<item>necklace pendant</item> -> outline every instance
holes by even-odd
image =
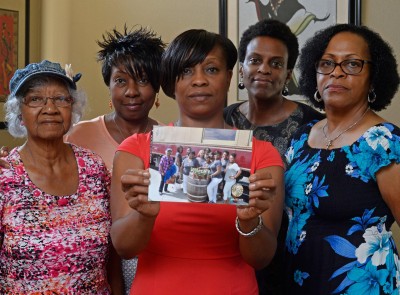
[[[332,145],[332,141],[334,140],[327,140],[326,145],[326,147],[327,151]]]

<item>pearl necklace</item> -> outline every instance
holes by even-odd
[[[360,118],[344,130],[342,131],[336,136],[332,139],[331,139],[328,137],[326,132],[325,129],[327,127],[328,121],[328,119],[322,129],[324,136],[326,144],[326,148],[327,150],[332,146],[334,141],[340,137],[342,135],[351,129],[359,123],[364,117],[369,110],[370,108],[369,106],[364,112]]]

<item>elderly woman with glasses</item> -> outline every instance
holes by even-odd
[[[399,80],[396,60],[389,45],[376,33],[366,27],[343,24],[327,28],[319,32],[306,43],[300,56],[300,90],[313,104],[326,112],[326,119],[303,126],[294,136],[286,154],[288,168],[285,174],[286,206],[290,221],[286,240],[287,266],[286,281],[286,294],[399,294],[400,280],[399,276],[400,264],[395,244],[390,229],[394,222],[400,223],[400,129],[375,113],[389,106],[398,88]]]
[[[11,150],[6,158],[10,169],[3,169],[0,178],[0,294],[112,294],[107,280],[106,265],[108,261],[108,250],[110,245],[109,232],[111,221],[109,210],[109,192],[110,178],[105,165],[101,158],[90,151],[71,144],[64,143],[63,137],[74,123],[80,118],[86,99],[83,93],[77,90],[76,83],[80,75],[73,76],[70,68],[65,71],[59,64],[45,60],[40,63],[30,64],[25,68],[16,71],[10,82],[10,94],[5,105],[9,132],[15,137],[27,137],[24,144]]]

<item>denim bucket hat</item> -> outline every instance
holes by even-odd
[[[44,59],[41,63],[32,63],[26,66],[25,68],[17,70],[10,81],[10,89],[11,95],[16,96],[23,85],[32,78],[37,77],[42,75],[47,76],[55,76],[60,78],[67,82],[72,89],[77,89],[76,83],[80,78],[82,74],[78,74],[72,77],[72,74],[68,73],[61,67],[59,63],[54,63]]]

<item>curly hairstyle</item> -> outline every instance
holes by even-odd
[[[349,24],[338,24],[319,31],[319,32],[308,40],[301,51],[298,67],[300,71],[299,88],[301,93],[308,98],[311,103],[317,108],[324,109],[324,103],[316,101],[313,97],[317,87],[316,71],[315,64],[323,55],[331,39],[337,34],[341,32],[349,32],[357,35],[363,38],[367,44],[370,52],[372,64],[371,77],[371,83],[376,95],[376,99],[373,103],[369,103],[370,108],[375,111],[379,111],[385,109],[389,104],[397,91],[399,84],[399,77],[396,59],[390,46],[379,34],[364,26],[357,26]]]
[[[279,21],[275,20],[266,19],[260,21],[246,29],[242,35],[240,40],[238,52],[239,52],[239,61],[243,63],[245,59],[247,47],[250,42],[257,37],[264,36],[270,37],[281,41],[286,47],[288,51],[288,62],[287,69],[293,69],[299,54],[299,46],[297,38],[287,25]]]
[[[8,132],[13,136],[19,138],[23,138],[27,136],[27,129],[22,123],[21,109],[23,97],[33,88],[51,84],[56,80],[63,84],[67,88],[69,93],[73,99],[72,110],[71,129],[74,124],[78,122],[82,116],[87,99],[86,95],[83,91],[74,89],[63,79],[53,76],[46,76],[44,73],[43,75],[35,77],[27,81],[21,88],[17,95],[9,95],[7,101],[4,106],[5,112],[5,116],[8,126]]]
[[[226,60],[227,68],[232,71],[237,61],[237,51],[235,45],[227,38],[221,35],[200,29],[192,29],[184,32],[179,35],[171,42],[162,56],[161,69],[161,86],[165,94],[171,98],[175,98],[175,82],[182,77],[184,69],[192,67],[204,61],[208,54],[212,51],[215,46],[219,46],[223,50]]]
[[[109,87],[112,67],[123,66],[132,77],[142,78],[145,75],[155,91],[159,91],[160,85],[159,79],[161,58],[163,51],[164,53],[165,44],[154,32],[148,29],[142,28],[133,31],[127,29],[125,24],[123,32],[119,32],[114,28],[111,32],[107,32],[102,35],[103,41],[96,40],[96,43],[102,48],[97,55],[97,61],[102,62],[102,74],[105,84]]]

